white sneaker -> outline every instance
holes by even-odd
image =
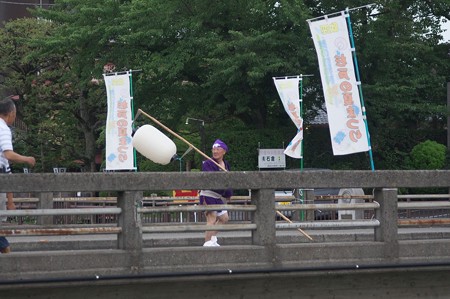
[[[214,245],[212,246],[220,246],[217,242],[217,237],[216,236],[212,236],[211,238],[211,242],[212,241]]]
[[[215,243],[210,240],[208,241],[207,241],[202,245],[205,247],[212,247],[216,246]]]

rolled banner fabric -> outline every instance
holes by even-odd
[[[288,145],[284,152],[288,156],[299,159],[302,158],[302,148],[301,143],[303,139],[303,120],[301,117],[300,105],[299,92],[299,82],[300,78],[297,77],[293,78],[278,79],[274,78],[274,83],[286,112],[297,127],[298,131],[296,135]]]

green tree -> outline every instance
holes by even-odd
[[[311,63],[314,57],[308,49],[311,45],[307,33],[306,19],[308,15],[308,11],[301,1],[288,1],[280,3],[273,1],[248,1],[236,0],[220,3],[198,0],[194,1],[133,1],[130,5],[130,13],[125,15],[123,26],[140,30],[131,30],[119,39],[148,59],[139,61],[139,67],[144,70],[143,75],[147,80],[144,93],[154,95],[153,102],[149,98],[143,105],[167,119],[178,120],[176,116],[185,113],[187,108],[208,122],[214,122],[229,117],[235,117],[243,121],[245,125],[258,128],[267,127],[271,121],[277,121],[282,111],[272,81],[273,76],[295,75],[315,69]]]
[[[450,9],[450,4],[446,1],[418,1],[379,1],[372,11],[368,23],[357,30],[359,42],[358,52],[361,68],[363,88],[367,105],[369,126],[371,133],[373,149],[379,168],[399,168],[404,158],[415,144],[429,138],[436,139],[442,142],[446,117],[445,87],[450,68],[447,50],[449,45],[440,44],[439,20],[441,15],[434,15],[432,11],[444,6]],[[440,136],[435,135],[439,130]]]
[[[18,121],[25,124],[15,130],[16,135],[15,142],[20,151],[38,157],[36,170],[43,170],[53,166],[55,162],[60,160],[64,150],[61,146],[61,137],[71,133],[65,131],[52,120],[55,116],[55,107],[60,104],[53,101],[48,101],[43,97],[37,98],[33,96],[38,86],[43,90],[50,90],[51,81],[44,78],[41,72],[55,63],[55,56],[44,57],[31,55],[39,49],[29,44],[30,38],[40,39],[49,34],[53,29],[52,24],[44,20],[30,19],[20,19],[7,23],[0,31],[0,73],[4,80],[0,86],[1,92],[18,96],[17,106],[18,116]]]
[[[187,134],[186,127],[182,127],[187,116],[204,119],[209,144],[214,137],[227,136],[244,151],[239,154],[239,160],[256,162],[254,149],[243,145],[247,136],[260,136],[266,143],[265,132],[277,132],[285,145],[293,137],[292,124],[281,105],[271,77],[304,74],[314,74],[305,85],[304,103],[306,124],[322,106],[323,100],[316,56],[306,19],[366,4],[362,1],[310,0],[288,0],[278,1],[234,0],[221,3],[202,0],[184,1],[139,0],[127,1],[105,0],[65,0],[56,2],[51,10],[39,10],[37,15],[51,24],[52,29],[42,36],[36,35],[28,52],[24,51],[16,57],[2,58],[20,62],[24,59],[47,60],[47,64],[35,64],[45,72],[25,74],[21,84],[16,85],[31,98],[22,104],[42,115],[44,107],[59,107],[51,113],[55,121],[28,119],[43,127],[42,132],[49,132],[51,126],[60,140],[59,147],[68,149],[59,156],[80,156],[91,166],[98,147],[102,148],[101,132],[104,121],[106,99],[103,85],[92,85],[92,79],[100,79],[105,64],[109,62],[116,64],[116,70],[141,69],[141,74],[134,76],[135,106],[147,111],[170,127]],[[376,168],[400,168],[414,145],[428,139],[443,143],[445,136],[445,85],[449,78],[448,44],[440,41],[439,18],[448,18],[449,4],[446,0],[429,1],[411,0],[398,1],[378,0],[373,6],[352,11],[351,15]],[[304,139],[314,157],[311,161],[327,168],[361,168],[361,159],[356,155],[333,157],[322,133],[316,135],[312,127]],[[69,147],[82,148],[83,154],[75,154]],[[1,43],[0,51],[9,47],[7,43]],[[194,140],[201,140],[198,136],[191,135]],[[7,80],[14,79],[11,72]]]
[[[87,166],[87,171],[94,171],[98,169],[94,159],[105,146],[97,144],[105,122],[106,108],[106,96],[101,77],[103,66],[109,62],[109,52],[114,52],[117,56],[121,56],[121,44],[115,45],[114,39],[117,35],[115,23],[115,18],[120,16],[120,1],[61,1],[50,10],[37,10],[37,15],[55,24],[55,29],[52,34],[42,39],[32,41],[41,47],[36,54],[45,56],[52,55],[59,55],[64,57],[64,64],[52,70],[56,71],[53,81],[61,87],[69,89],[68,96],[59,98],[59,102],[62,106],[60,113],[62,118],[58,125],[64,125],[68,130],[73,129],[78,135],[78,139],[73,139],[73,144],[66,144],[66,147],[78,148],[78,159],[82,159]],[[57,71],[64,72],[58,75]]]
[[[19,139],[26,149],[39,158],[37,170],[50,171],[54,166],[79,167],[74,161],[80,160],[87,165],[89,170],[95,170],[95,156],[97,152],[97,140],[100,121],[104,118],[105,104],[97,98],[104,98],[104,90],[92,83],[92,76],[81,80],[72,60],[68,53],[47,50],[42,42],[54,37],[58,25],[43,19],[21,19],[7,23],[0,33],[2,40],[0,68],[6,79],[1,85],[2,89],[7,90],[18,95],[20,99],[18,103],[19,118],[26,124],[26,133],[18,130]]]
[[[447,150],[446,146],[435,141],[427,140],[414,146],[405,161],[406,167],[408,169],[428,169],[432,170],[437,169],[443,169],[446,165],[447,159],[446,161]],[[448,193],[448,189],[444,188],[411,188],[406,192],[409,194],[425,194]]]
[[[446,158],[446,146],[430,140],[428,140],[413,147],[413,148],[410,154],[409,168],[414,169],[441,169],[445,166]]]

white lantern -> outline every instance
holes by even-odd
[[[137,130],[133,136],[133,145],[136,150],[141,154],[152,161],[159,164],[165,165],[171,162],[172,158],[176,155],[176,147],[175,143],[164,134],[160,131],[154,127],[150,125],[144,125]]]

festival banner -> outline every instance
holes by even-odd
[[[106,139],[106,170],[130,170],[135,169],[134,164],[134,153],[132,143],[132,99],[130,93],[130,72],[125,74],[115,75],[103,75],[105,82],[107,94],[107,106]]]
[[[294,138],[288,145],[284,152],[287,155],[293,158],[302,158],[302,149],[301,144],[303,137],[303,120],[301,117],[299,93],[299,77],[289,78],[280,79],[274,78],[274,83],[278,92],[284,108],[287,113],[296,126],[298,130],[297,134]]]
[[[310,28],[318,58],[321,78],[327,111],[332,147],[334,155],[345,155],[360,152],[369,151],[369,144],[366,127],[362,110],[358,83],[356,79],[352,55],[352,48],[350,43],[345,14],[342,14],[336,17],[327,17],[323,19],[309,22]]]

